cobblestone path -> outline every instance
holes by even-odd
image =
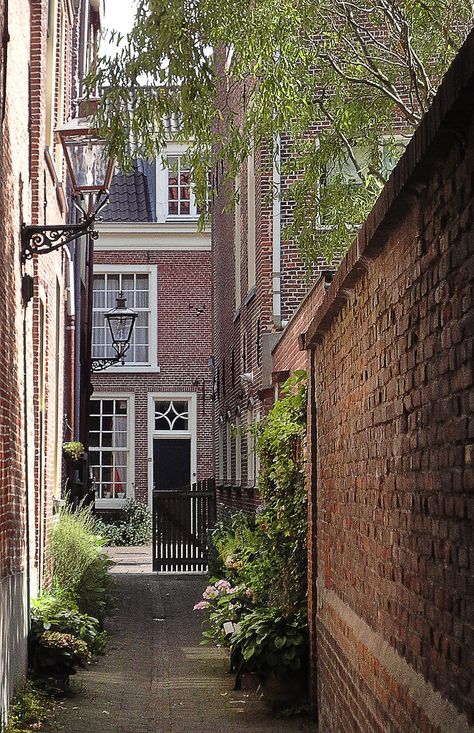
[[[226,658],[220,650],[199,644],[202,617],[191,609],[200,596],[206,579],[201,576],[159,576],[151,572],[148,549],[118,548],[111,552],[117,564],[112,570],[117,582],[117,612],[110,624],[112,635],[106,655],[73,679],[73,693],[66,701],[58,717],[59,728],[66,733],[287,733],[308,732],[312,727],[305,721],[279,719],[269,715],[255,689],[232,692],[233,676],[226,674]]]

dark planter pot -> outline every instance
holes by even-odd
[[[297,672],[291,675],[279,676],[274,672],[270,672],[261,682],[263,694],[263,699],[266,705],[273,709],[293,706],[305,699],[308,694],[308,680],[306,672]]]

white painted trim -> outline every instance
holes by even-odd
[[[145,372],[151,369],[159,371],[157,354],[158,330],[158,315],[157,290],[158,284],[157,269],[157,265],[135,264],[98,264],[94,266],[94,274],[107,274],[111,273],[130,274],[144,273],[149,274],[149,308],[150,312],[149,335],[149,356],[150,360],[148,364],[139,364],[136,366],[130,364],[122,366],[114,365],[107,368],[101,372],[111,374],[126,372]],[[122,372],[115,370],[122,369]]]
[[[148,432],[148,500],[150,509],[152,508],[153,492],[153,442],[154,438],[190,438],[191,442],[190,481],[195,480],[197,475],[197,394],[193,392],[153,392],[148,394],[148,416],[147,420]],[[189,402],[189,431],[156,431],[154,428],[154,403],[157,399],[168,400],[185,400]]]
[[[125,222],[97,224],[96,228],[99,233],[99,237],[94,244],[94,250],[99,251],[121,250],[130,251],[152,250],[161,251],[211,251],[211,237],[209,228],[199,232],[195,220],[181,220],[173,221],[155,223]]]
[[[109,400],[126,399],[128,403],[128,423],[127,430],[129,438],[129,462],[127,480],[126,498],[135,498],[135,436],[136,432],[135,417],[135,393],[131,392],[94,392],[91,397],[91,400]],[[96,499],[95,504],[96,508],[101,509],[108,508],[119,509],[123,507],[125,500],[119,499]],[[94,452],[94,447],[89,447],[89,452]]]
[[[195,223],[200,218],[196,211],[196,203],[192,183],[191,181],[190,202],[190,211],[195,212],[188,215],[170,215],[168,212],[168,167],[163,159],[169,156],[184,157],[190,145],[182,143],[171,142],[166,144],[166,148],[156,160],[156,204],[157,222],[162,223],[175,223],[181,227],[183,223],[194,222],[194,228],[197,228]]]
[[[231,422],[229,417],[227,417],[226,424],[226,457],[225,480],[226,484],[232,484],[232,437]]]

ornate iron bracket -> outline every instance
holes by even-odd
[[[81,197],[82,207],[74,200],[74,205],[84,219],[77,223],[53,225],[32,225],[22,224],[21,231],[22,252],[21,256],[23,264],[36,254],[40,255],[54,251],[84,235],[89,235],[95,240],[99,235],[94,229],[95,222],[100,220],[99,214],[109,201],[109,191],[103,191],[97,196],[95,210],[91,214],[87,212],[85,198]]]
[[[91,359],[91,371],[94,372],[101,371],[111,366],[120,362],[124,365],[124,358],[129,348],[129,343],[124,350],[119,353],[117,353],[116,357],[102,358],[97,358]]]
[[[22,259],[23,263],[27,260],[32,258],[35,254],[42,254],[54,251],[83,235],[90,234],[93,239],[98,238],[98,232],[93,229],[94,225],[95,217],[88,217],[86,220],[80,223],[64,225],[51,225],[47,226],[37,225],[29,225],[23,224],[21,228],[22,254]]]

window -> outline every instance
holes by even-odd
[[[90,448],[90,463],[97,500],[123,500],[126,496],[129,483],[130,461],[129,404],[128,398],[104,398],[91,400],[89,444]]]
[[[247,290],[250,291],[255,286],[256,280],[256,258],[255,205],[256,200],[255,183],[255,163],[254,150],[247,159],[247,220],[248,224],[247,235]]]
[[[137,269],[132,272],[121,272],[120,266],[114,266],[114,272],[100,272],[98,265],[93,280],[93,313],[92,336],[92,358],[106,358],[115,356],[109,327],[105,318],[105,313],[116,305],[116,297],[121,290],[126,298],[126,304],[138,314],[132,334],[130,347],[125,357],[125,363],[130,366],[148,366],[156,364],[156,339],[151,339],[151,334],[156,333],[156,307],[153,295],[156,291],[156,271],[146,271]]]
[[[235,197],[236,195],[234,210],[234,266],[235,288],[235,310],[238,311],[241,305],[241,212],[240,189],[240,176],[238,176],[235,181]]]
[[[256,470],[256,461],[255,438],[253,422],[254,424],[254,410],[252,405],[247,411],[247,484],[249,488],[255,486]]]
[[[181,155],[168,156],[168,216],[172,217],[179,216],[198,216],[195,198],[191,188],[191,173],[188,165],[184,163]]]
[[[237,413],[235,423],[235,483],[238,487],[241,483],[241,452],[242,438],[241,421],[240,414]]]
[[[223,423],[222,419],[220,419],[218,427],[218,479],[220,484],[224,483],[223,482],[224,476],[224,457],[223,440],[224,436]]]
[[[170,399],[168,400],[157,400],[155,403],[155,431],[189,431],[189,404],[188,400]]]
[[[226,424],[226,480],[229,485],[232,480],[232,439],[231,424],[230,419],[227,419]]]

